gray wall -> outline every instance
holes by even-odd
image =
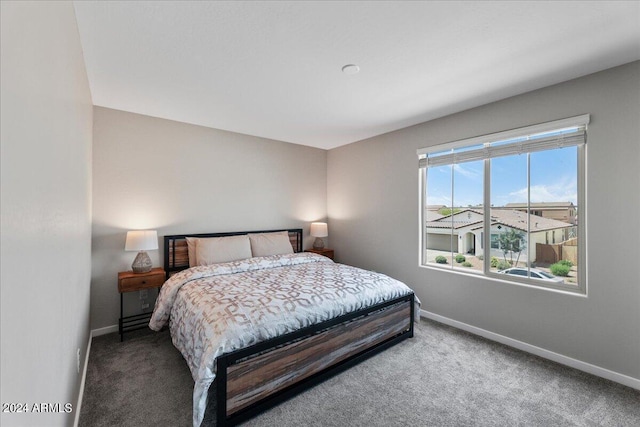
[[[157,229],[159,237],[168,234],[214,232],[302,227],[305,231],[305,245],[310,246],[312,242],[308,235],[309,222],[326,219],[326,151],[318,149],[114,110],[96,107],[94,113],[93,170],[93,240],[91,294],[91,328],[96,329],[116,325],[119,314],[119,295],[117,291],[117,272],[130,269],[135,253],[124,251],[126,231],[132,229]],[[125,294],[125,315],[141,312],[137,293]],[[160,250],[148,252],[155,266],[161,266],[162,244]]]
[[[1,6],[1,203],[1,388],[2,402],[73,404],[74,412],[70,414],[42,413],[2,414],[0,425],[53,426],[72,425],[89,336],[89,312],[91,229],[91,163],[92,105],[72,3],[1,2]],[[80,349],[80,374],[76,367],[76,351]]]
[[[640,237],[636,220],[640,211],[639,171],[640,155],[640,63],[636,62],[602,72],[331,150],[328,154],[328,212],[332,246],[339,261],[384,272],[411,285],[422,300],[424,310],[635,378],[640,378],[640,277],[637,260]],[[587,216],[581,214],[580,221],[587,220],[588,256],[588,298],[508,284],[492,280],[442,272],[419,267],[418,232],[418,192],[417,149],[446,142],[577,115],[591,113],[588,138],[587,183]]]

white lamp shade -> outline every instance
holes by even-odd
[[[328,236],[328,228],[327,223],[317,222],[315,222],[311,224],[310,229],[310,235],[314,237],[324,237]]]
[[[137,231],[128,231],[126,236],[125,251],[135,251],[158,250],[158,245],[157,230],[139,230]]]

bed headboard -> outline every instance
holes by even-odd
[[[188,251],[185,237],[217,237],[234,236],[247,234],[279,232],[287,231],[289,235],[289,239],[292,245],[294,252],[302,252],[303,245],[302,242],[302,229],[285,229],[273,230],[251,231],[216,233],[186,234],[164,236],[164,268],[167,280],[173,274],[189,267]]]

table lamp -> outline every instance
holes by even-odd
[[[327,223],[317,222],[313,222],[310,227],[310,235],[316,238],[313,244],[313,249],[320,250],[324,248],[324,242],[322,238],[328,236],[328,228]]]
[[[127,232],[125,247],[125,251],[139,251],[131,266],[134,273],[144,273],[149,272],[152,268],[152,262],[146,251],[149,250],[158,250],[157,230],[137,230]]]

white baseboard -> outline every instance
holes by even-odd
[[[115,332],[118,332],[118,324],[110,326],[92,330],[90,332],[89,339],[87,345],[85,356],[83,373],[82,374],[78,398],[77,403],[75,408],[74,427],[78,427],[84,391],[86,380],[90,350],[93,337],[104,335]]]
[[[90,332],[85,355],[84,366],[82,375],[77,403],[75,407],[74,427],[78,427],[83,397],[85,385],[88,366],[88,363],[91,346],[93,336],[93,332]]]
[[[640,379],[635,378],[622,374],[566,356],[517,340],[492,332],[461,322],[433,313],[421,309],[421,316],[471,333],[541,357],[562,364],[624,385],[635,389],[640,390]]]
[[[92,337],[95,337],[119,331],[118,325],[112,325],[110,326],[109,326],[92,330],[91,329],[91,333]]]

